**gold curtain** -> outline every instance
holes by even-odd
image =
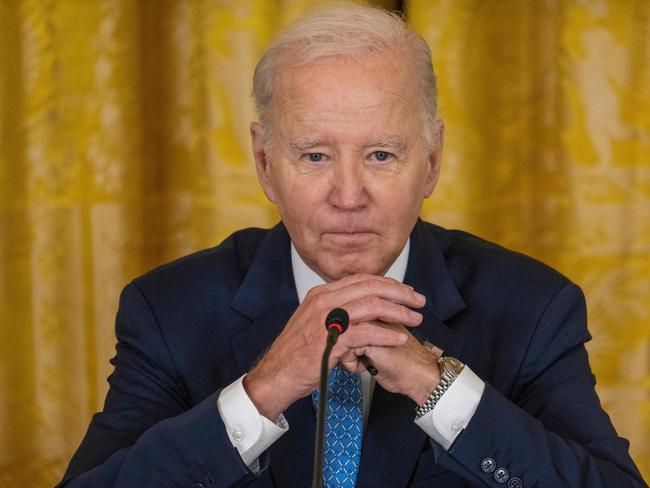
[[[621,435],[631,440],[631,452],[646,477],[650,477],[650,2],[646,0],[551,1],[413,0],[406,2],[408,19],[430,44],[439,82],[441,115],[446,123],[446,139],[440,185],[425,207],[424,216],[447,227],[459,227],[548,262],[584,288],[593,338],[588,346],[601,400]]]
[[[253,64],[275,32],[310,6],[327,1],[89,0],[0,0],[0,486],[51,486],[59,479],[93,412],[101,409],[114,348],[113,320],[120,288],[136,275],[177,256],[215,244],[239,227],[273,225],[278,216],[259,191],[248,147],[248,122],[255,117],[249,95]],[[409,20],[430,41],[440,82],[441,112],[448,126],[442,182],[423,212],[426,218],[447,226],[463,228],[549,262],[583,286],[587,294],[594,340],[590,347],[602,399],[621,433],[632,440],[632,451],[647,476],[650,470],[650,347],[650,62],[650,1],[592,1],[404,1]]]

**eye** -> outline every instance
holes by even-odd
[[[387,152],[383,151],[377,151],[373,152],[373,154],[374,158],[378,161],[383,162],[389,160],[393,155]]]
[[[319,162],[323,161],[324,155],[323,153],[308,153],[307,155],[308,159],[312,162]]]

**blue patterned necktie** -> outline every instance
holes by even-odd
[[[325,440],[323,482],[324,488],[354,488],[360,461],[362,434],[362,399],[361,382],[359,374],[351,373],[337,365],[330,372],[328,384],[328,405],[325,429]],[[315,389],[312,395],[314,406],[318,410],[319,390]]]

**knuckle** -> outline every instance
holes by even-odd
[[[371,294],[376,292],[377,288],[376,280],[372,279],[367,279],[363,282],[365,288],[367,292]]]
[[[373,327],[369,325],[365,325],[363,331],[363,335],[364,343],[366,344],[370,341],[374,334],[373,333]]]
[[[311,299],[311,303],[315,306],[319,308],[325,308],[327,304],[327,299],[325,294],[321,292],[322,293],[317,292]]]
[[[359,324],[354,326],[356,327],[350,329],[346,334],[349,334],[349,344],[348,342],[349,348],[358,347],[365,342],[366,332],[366,324]]]
[[[379,300],[377,297],[373,296],[369,296],[364,299],[364,304],[366,308],[370,311],[376,311],[379,307]]]
[[[412,319],[411,314],[411,310],[408,308],[404,306],[399,306],[399,310],[401,318],[403,322],[410,322]]]
[[[309,290],[305,296],[305,300],[311,299],[312,300],[321,295],[323,290],[324,285],[316,285]]]
[[[382,328],[378,335],[379,335],[382,341],[391,342],[393,339],[394,334],[392,330]]]

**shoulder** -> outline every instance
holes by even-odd
[[[183,294],[189,292],[195,293],[200,288],[208,284],[222,288],[236,289],[241,282],[260,244],[269,231],[265,229],[255,228],[249,228],[234,232],[219,245],[187,255],[153,269],[134,280],[133,283],[147,295],[154,294],[166,294],[171,291]]]
[[[571,283],[569,279],[549,265],[539,260],[460,230],[448,230],[426,222],[426,227],[432,235],[455,281],[460,288],[476,287],[477,286],[495,291],[509,290],[514,293],[539,293],[543,295],[554,294]]]
[[[558,271],[538,260],[463,231],[445,229],[427,223],[428,229],[466,306],[450,323],[458,331],[471,338],[465,351],[476,372],[505,392],[511,388],[514,380],[508,371],[511,365],[527,363],[546,363],[590,338],[587,328],[584,296],[580,288]],[[504,369],[494,369],[498,362]]]

